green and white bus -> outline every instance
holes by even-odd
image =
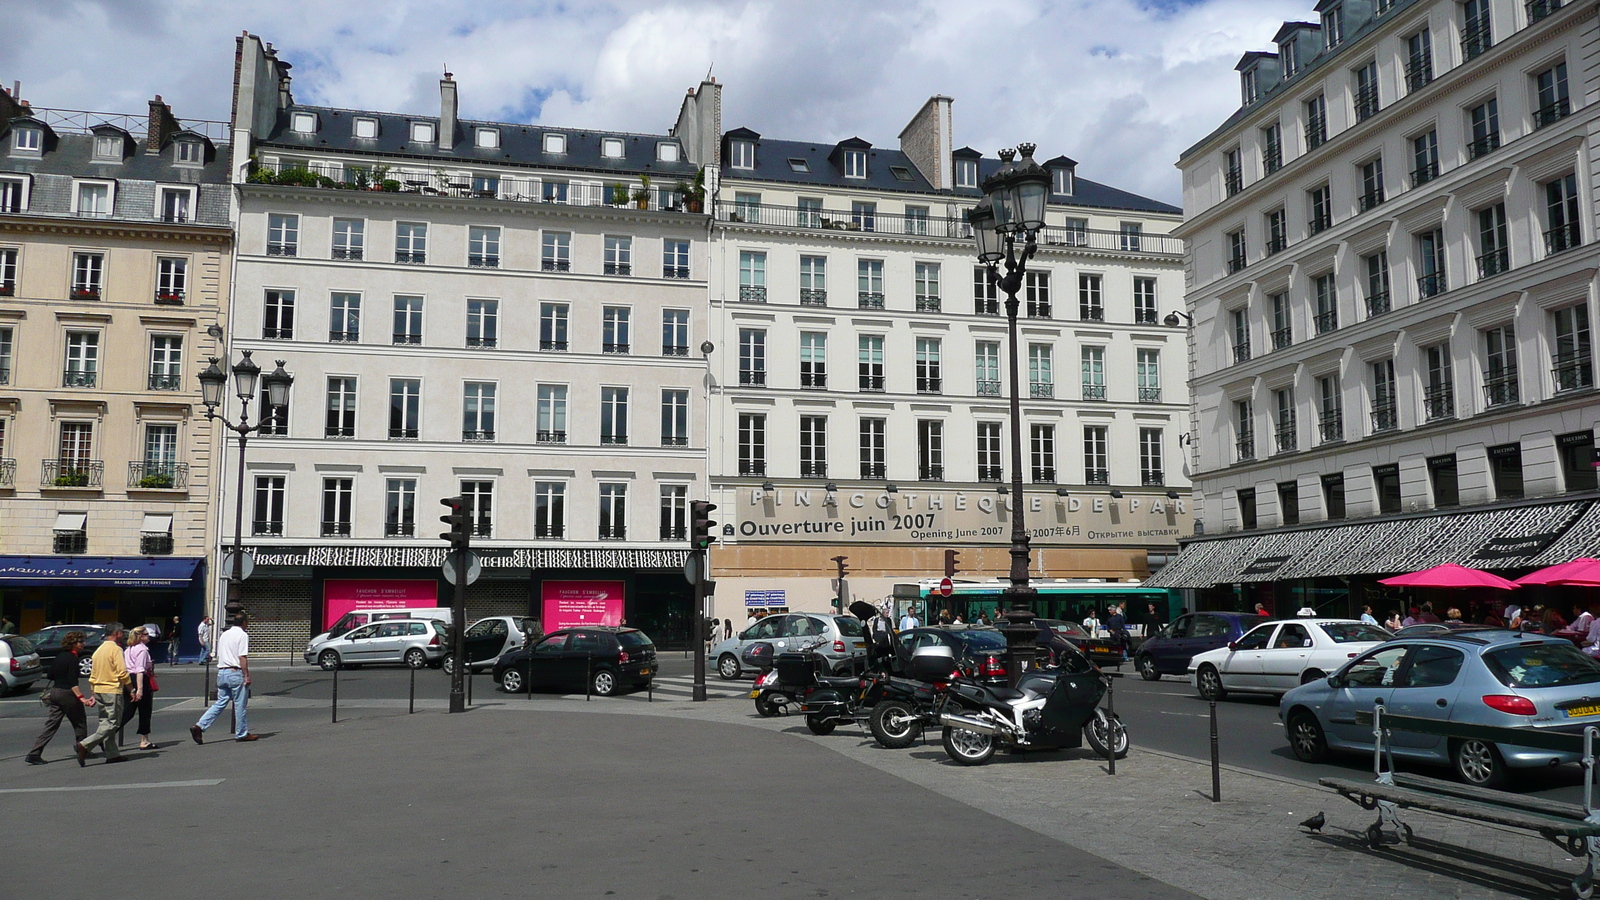
[[[1092,579],[1029,579],[1037,594],[1031,609],[1037,617],[1082,622],[1092,610],[1104,623],[1113,605],[1124,604],[1129,626],[1147,626],[1151,625],[1150,604],[1155,606],[1154,628],[1171,621],[1180,612],[1182,597],[1180,591],[1145,587],[1137,583],[1104,581]],[[913,606],[922,622],[936,622],[940,611],[946,609],[966,623],[972,623],[985,614],[993,621],[997,608],[1008,608],[1010,604],[1003,595],[1010,583],[1008,579],[953,580],[953,594],[947,598],[940,595],[941,578],[895,583],[893,590],[894,618],[898,618]],[[1144,632],[1144,628],[1131,628],[1136,633]]]

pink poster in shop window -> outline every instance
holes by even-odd
[[[623,619],[625,594],[624,583],[620,581],[544,581],[542,587],[543,629],[546,633],[579,625],[620,625]]]
[[[330,579],[324,582],[325,614],[324,628],[329,627],[351,609],[400,609],[438,607],[437,582],[431,579],[427,580]]]

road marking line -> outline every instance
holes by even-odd
[[[1204,718],[1209,718],[1209,714],[1186,713],[1157,710],[1158,714],[1177,716]]]
[[[105,790],[154,789],[159,788],[213,786],[223,783],[224,779],[197,780],[155,783],[138,783],[101,785],[32,788],[0,789],[0,794],[38,793],[49,792],[71,792]]]

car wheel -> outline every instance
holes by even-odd
[[[878,704],[873,710],[869,718],[869,728],[875,739],[880,745],[888,749],[903,749],[914,743],[920,730],[919,718],[913,710],[904,703],[892,701]]]
[[[809,730],[814,734],[820,736],[824,736],[833,732],[837,724],[837,719],[825,719],[816,714],[807,715],[806,723]]]
[[[1495,788],[1503,787],[1506,781],[1506,766],[1498,750],[1492,743],[1474,739],[1453,742],[1451,746],[1451,760],[1457,776],[1464,782],[1478,787]]]
[[[1294,756],[1301,761],[1308,763],[1318,763],[1323,761],[1327,754],[1327,746],[1325,736],[1316,717],[1308,711],[1298,710],[1290,715],[1288,722],[1288,736]]]
[[[1159,681],[1161,678],[1161,674],[1157,668],[1153,658],[1148,655],[1141,655],[1138,659],[1136,665],[1142,679],[1148,681]]]
[[[617,682],[615,673],[607,669],[601,669],[593,673],[591,680],[592,693],[599,696],[609,696],[616,692]]]
[[[1208,664],[1203,666],[1198,670],[1196,678],[1198,690],[1203,699],[1220,701],[1226,698],[1227,692],[1223,687],[1219,671],[1213,666]]]
[[[446,654],[441,660],[440,667],[443,672],[448,675],[453,675],[454,665],[454,659],[453,654]]]
[[[424,651],[419,648],[410,648],[404,655],[404,662],[409,668],[416,669],[420,669],[425,667],[427,663],[426,655]]]
[[[992,757],[996,749],[993,735],[979,733],[947,726],[943,728],[942,743],[948,755],[957,763],[964,766],[975,766],[984,764]]]
[[[1325,673],[1318,669],[1308,669],[1303,672],[1300,679],[1302,685],[1311,683],[1326,678]]]
[[[80,676],[87,677],[92,674],[92,659],[90,655],[85,655],[80,659],[79,668],[79,672]]]
[[[717,668],[719,676],[725,680],[734,680],[741,674],[741,667],[737,658],[732,653],[724,653],[718,660]]]
[[[509,668],[500,676],[500,683],[504,691],[508,693],[523,693],[526,687],[523,674],[515,668]]]
[[[321,669],[325,671],[332,671],[338,669],[341,664],[339,656],[337,652],[333,650],[324,650],[318,657],[318,664]]]

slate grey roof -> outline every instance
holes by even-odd
[[[205,165],[175,165],[170,144],[158,155],[145,154],[145,141],[135,141],[131,153],[121,163],[98,161],[93,158],[94,134],[56,133],[54,148],[47,143],[41,156],[17,153],[5,137],[9,129],[0,130],[0,171],[16,173],[63,175],[122,180],[140,180],[187,184],[228,184],[228,145],[208,148]]]
[[[645,174],[670,180],[692,180],[699,169],[684,158],[680,144],[678,162],[663,162],[656,159],[658,142],[680,143],[672,136],[560,128],[551,126],[459,119],[454,149],[410,142],[410,122],[428,122],[439,128],[438,117],[298,105],[280,111],[271,133],[258,147],[305,152],[343,152],[401,160],[412,159],[437,164],[467,165],[474,163],[607,173]],[[309,112],[318,116],[318,131],[312,135],[296,132],[290,127],[295,112]],[[501,146],[493,148],[476,147],[473,130],[479,126],[499,129]],[[375,139],[358,138],[353,134],[356,117],[378,119],[380,132]],[[567,153],[544,153],[542,138],[547,133],[565,134]],[[603,138],[622,138],[624,155],[618,159],[601,156]]]
[[[750,179],[789,184],[863,188],[880,191],[928,194],[944,194],[976,200],[982,196],[981,189],[961,188],[949,192],[937,191],[902,151],[880,148],[868,149],[868,175],[867,179],[845,178],[840,167],[831,160],[838,144],[756,138],[755,169],[734,169],[725,161],[722,168],[723,179]],[[1182,214],[1178,207],[1080,177],[1075,178],[1076,193],[1068,200],[1052,196],[1052,202],[1086,207],[1171,214]],[[1002,165],[999,159],[979,158],[979,184]],[[806,160],[808,171],[796,172],[787,161],[791,158]],[[747,129],[738,129],[723,136],[748,138],[755,133]],[[905,181],[895,177],[896,166],[909,171],[910,179]],[[966,156],[961,149],[951,155]]]

